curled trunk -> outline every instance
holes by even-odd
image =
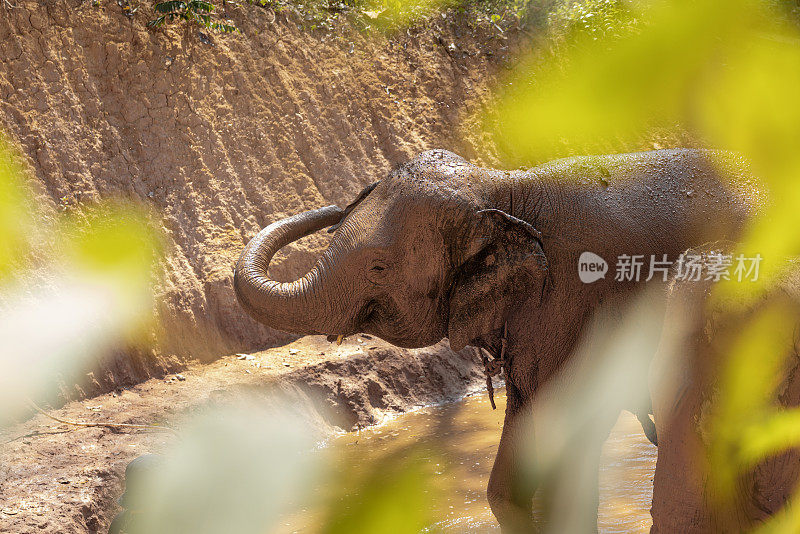
[[[234,275],[234,288],[239,302],[254,319],[272,328],[299,334],[312,334],[329,333],[317,319],[329,300],[325,280],[328,275],[320,260],[305,276],[293,282],[283,283],[270,279],[266,274],[273,255],[284,246],[319,230],[340,222],[344,212],[334,205],[305,212],[273,223],[262,230],[250,241],[242,253],[236,265]]]

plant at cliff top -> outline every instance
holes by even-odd
[[[635,32],[639,29],[641,21],[636,18],[630,6],[621,0],[585,0],[576,2],[563,2],[552,11],[546,19],[555,44],[564,44],[587,39],[596,41],[601,40],[615,40]]]
[[[148,27],[155,28],[161,27],[166,22],[172,22],[176,20],[183,20],[189,23],[194,22],[201,26],[210,30],[226,33],[240,31],[236,26],[217,21],[213,19],[215,6],[209,2],[201,0],[191,0],[187,1],[177,0],[168,0],[163,2],[159,2],[155,4],[154,8],[156,12],[161,13],[161,15],[155,19],[147,23]]]

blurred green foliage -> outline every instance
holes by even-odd
[[[31,222],[30,215],[28,194],[21,180],[20,170],[13,161],[11,153],[1,135],[0,138],[0,281],[10,275],[15,261],[24,255],[27,245],[26,232]]]
[[[327,515],[322,532],[326,534],[368,534],[380,532],[391,532],[395,534],[417,534],[436,522],[436,502],[440,496],[433,483],[432,460],[421,451],[410,447],[386,455],[380,462],[372,461],[365,472],[360,472],[354,477],[348,473],[342,473],[333,486],[338,488],[337,494],[326,503]]]
[[[24,161],[0,139],[0,307],[3,317],[0,331],[0,425],[22,414],[25,398],[54,400],[63,385],[80,380],[96,361],[125,343],[146,344],[142,335],[153,318],[153,290],[163,249],[161,234],[149,213],[129,202],[116,201],[82,205],[67,213],[54,213],[38,205],[21,166],[12,162]]]
[[[14,154],[0,134],[0,278],[23,276],[34,269],[50,265],[61,270],[70,270],[88,275],[118,280],[124,286],[147,292],[154,279],[156,268],[164,252],[163,237],[152,216],[141,207],[121,200],[109,200],[99,203],[82,205],[72,213],[46,216],[35,203],[18,162],[22,157]],[[40,264],[34,264],[28,254],[32,251]]]
[[[548,17],[548,25],[554,41],[558,43],[564,43],[572,45],[585,39],[597,41],[602,40],[615,40],[633,33],[639,29],[639,20],[628,3],[622,0],[587,0],[583,1],[559,3]]]
[[[163,254],[163,242],[162,237],[146,213],[130,204],[119,202],[107,202],[92,207],[79,219],[65,220],[62,227],[64,259],[81,272],[91,276],[123,280],[122,289],[136,293],[147,292],[155,280],[155,269]]]
[[[147,23],[147,27],[158,28],[165,24],[180,21],[190,24],[194,23],[203,28],[223,33],[239,32],[237,26],[215,19],[215,6],[211,3],[204,0],[167,0],[154,4],[154,10],[161,15]]]
[[[800,85],[800,50],[797,29],[759,2],[702,0],[694,2],[658,2],[634,15],[624,10],[624,21],[638,20],[639,31],[613,32],[610,37],[586,39],[582,32],[561,54],[532,56],[510,79],[493,123],[497,125],[495,133],[509,159],[520,165],[540,162],[569,153],[589,153],[641,145],[641,140],[655,128],[682,128],[712,147],[741,151],[753,161],[756,173],[764,178],[777,201],[754,228],[745,249],[773,259],[764,263],[762,282],[770,280],[782,262],[775,259],[795,255],[800,251],[800,235],[786,230],[797,225],[800,189],[794,186],[800,165],[795,148],[800,140],[800,110],[795,93]]]
[[[719,378],[720,390],[727,394],[720,395],[715,407],[714,421],[710,425],[712,460],[715,472],[711,480],[716,484],[715,491],[725,499],[733,498],[737,480],[742,470],[751,468],[765,457],[784,450],[783,444],[776,451],[774,439],[784,432],[764,432],[769,425],[776,431],[783,425],[773,418],[777,410],[772,406],[776,393],[784,378],[785,348],[790,345],[794,325],[792,321],[794,315],[782,306],[772,305],[744,324],[744,328],[734,339],[730,346],[722,348],[728,359]]]
[[[740,251],[765,257],[758,283],[748,291],[734,280],[715,287],[715,301],[737,303],[729,312],[750,308],[772,288],[790,260],[800,254],[800,186],[800,99],[800,41],[796,2],[723,1],[717,0],[643,2],[627,4],[591,0],[566,3],[549,17],[557,46],[532,56],[510,78],[496,114],[487,119],[508,158],[516,164],[532,164],[572,153],[606,152],[610,146],[622,151],[641,146],[650,133],[659,128],[687,130],[699,144],[744,153],[763,182],[746,184],[754,191],[765,188],[771,199],[750,229]],[[757,463],[788,448],[800,446],[800,414],[777,408],[777,390],[785,374],[786,357],[798,319],[798,312],[768,304],[746,321],[735,341],[724,349],[728,357],[719,380],[718,402],[710,428],[711,478],[723,500],[730,498],[737,479]],[[800,516],[790,509],[762,527],[766,531],[798,532]]]
[[[288,405],[277,405],[262,398],[244,395],[220,404],[211,403],[188,415],[181,425],[181,439],[172,443],[163,456],[153,460],[148,468],[129,474],[123,499],[128,516],[126,534],[164,534],[185,533],[200,534],[273,532],[292,499],[308,490],[319,470],[319,457],[313,454],[315,443],[321,436]]]
[[[561,3],[548,18],[551,47],[527,59],[511,77],[488,124],[498,125],[494,133],[509,160],[529,165],[569,153],[605,151],[607,146],[636,147],[655,128],[681,128],[703,143],[719,148],[741,151],[750,159],[773,199],[751,230],[741,251],[765,257],[759,289],[746,296],[735,282],[721,284],[716,291],[728,298],[752,302],[764,293],[790,257],[800,254],[800,189],[797,182],[800,175],[800,38],[797,2],[741,0],[666,0],[655,2],[589,1]],[[724,497],[742,473],[765,458],[800,443],[800,411],[775,408],[775,394],[785,361],[785,349],[794,333],[796,313],[771,304],[755,315],[726,350],[729,358],[719,379],[719,401],[712,426],[712,480]],[[52,231],[63,238],[65,253],[50,260],[62,261],[91,276],[109,276],[133,291],[150,287],[151,271],[160,249],[145,215],[131,207],[88,208],[85,220],[58,221]],[[395,458],[354,482],[348,496],[331,507],[326,532],[417,532],[433,518],[425,516],[424,487],[428,473],[414,454]],[[487,7],[494,16],[502,12],[523,21],[536,2],[521,0],[462,3],[434,0],[382,0],[367,2],[327,0],[323,3],[299,4],[302,11],[320,10],[309,21],[327,20],[327,14],[355,11],[365,26],[389,29],[403,26],[445,7]],[[0,165],[0,276],[7,276],[30,246],[25,227],[31,219],[25,200],[28,194],[9,163]],[[196,3],[195,18],[186,2],[161,2],[162,23],[171,18],[208,22],[213,6],[205,2]],[[791,532],[800,530],[799,503],[763,526],[764,530]],[[270,1],[264,7],[282,7]]]

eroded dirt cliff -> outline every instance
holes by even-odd
[[[212,44],[203,43],[196,28],[148,31],[149,7],[128,19],[116,2],[37,2],[22,0],[0,7],[0,124],[28,158],[46,214],[81,211],[81,205],[108,197],[123,197],[147,205],[160,215],[171,245],[157,301],[165,332],[154,355],[129,349],[97,371],[79,393],[101,392],[121,383],[132,383],[182,366],[189,357],[209,360],[226,353],[277,345],[293,338],[254,323],[238,306],[231,288],[232,264],[245,243],[263,226],[288,214],[333,203],[344,206],[367,184],[384,175],[394,165],[427,148],[445,147],[478,161],[492,161],[480,135],[463,126],[460,118],[487,98],[487,84],[506,58],[512,33],[439,16],[423,29],[405,31],[388,39],[344,28],[326,33],[304,31],[293,17],[250,5],[228,5],[228,14],[243,33],[212,37]],[[273,262],[272,275],[281,280],[296,277],[309,267],[325,242],[325,236],[312,236],[283,250]]]

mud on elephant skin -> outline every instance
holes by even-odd
[[[508,399],[505,423],[488,491],[491,507],[505,531],[530,529],[532,488],[513,483],[519,462],[514,453],[518,412],[532,401],[537,387],[556,373],[572,353],[593,311],[603,302],[624,301],[646,284],[606,277],[587,285],[579,280],[577,266],[581,252],[590,251],[612,262],[621,254],[675,258],[692,245],[716,239],[735,239],[761,198],[743,185],[750,175],[746,163],[735,155],[700,150],[674,149],[633,154],[568,158],[520,172],[481,168],[445,150],[428,151],[399,166],[363,191],[345,210],[332,206],[303,213],[267,226],[246,246],[235,268],[234,287],[240,303],[256,319],[271,327],[299,334],[351,335],[360,332],[373,334],[401,347],[425,347],[447,337],[454,351],[473,344],[498,355],[502,330],[507,329],[506,378]],[[272,256],[287,243],[327,227],[334,228],[333,240],[312,269],[297,281],[280,284],[266,274]]]

